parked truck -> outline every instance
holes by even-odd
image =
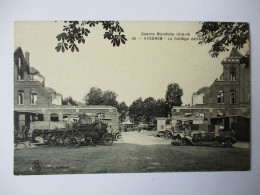
[[[234,136],[234,131],[231,129],[226,129],[222,126],[216,125],[196,124],[198,125],[191,124],[189,125],[185,125],[183,131],[176,132],[172,131],[172,137],[174,140],[171,145],[187,145],[208,146],[225,146],[230,147],[237,142]]]

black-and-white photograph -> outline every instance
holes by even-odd
[[[130,21],[16,21],[14,27],[13,78],[14,154],[13,175],[46,175],[71,174],[184,172],[227,171],[251,171],[251,79],[249,22],[216,22]]]

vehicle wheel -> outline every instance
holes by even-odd
[[[102,143],[103,141],[104,145],[109,146],[111,146],[113,142],[113,136],[111,134],[105,133],[102,137]]]
[[[165,134],[165,138],[168,139],[172,139],[173,137],[171,133],[172,132],[166,132]]]
[[[81,135],[78,130],[73,130],[69,138],[67,139],[66,140],[66,145],[69,147],[78,147],[80,145],[82,137],[81,139]]]
[[[56,136],[56,141],[57,145],[63,145],[64,143],[63,135],[61,134],[60,134]]]
[[[181,146],[185,146],[190,145],[188,141],[189,140],[183,139],[181,139],[180,144]]]
[[[121,134],[117,133],[119,134],[116,134],[115,139],[118,140],[121,138]]]
[[[48,144],[48,145],[52,146],[56,145],[56,138],[54,134],[49,134],[46,136],[44,136],[44,143]]]
[[[35,171],[40,172],[43,168],[43,164],[38,160],[36,160],[32,162],[32,170]]]
[[[173,139],[177,141],[181,140],[181,138],[179,134],[178,135],[173,137]]]
[[[68,146],[70,138],[72,134],[72,131],[68,130],[64,132],[63,135],[63,144],[67,146]]]
[[[224,146],[228,147],[232,147],[233,143],[232,139],[230,138],[226,138],[224,141]]]

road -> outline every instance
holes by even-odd
[[[90,146],[81,146],[78,148],[54,147],[47,146],[29,147],[19,147],[14,149],[14,175],[21,175],[48,174],[74,174],[97,173],[115,173],[160,172],[200,171],[242,171],[250,169],[250,149],[244,145],[240,148],[236,147],[228,148],[223,147],[171,146],[171,140],[155,137],[153,132],[125,132],[123,136],[122,140],[114,142],[112,146],[97,145],[96,147]],[[41,162],[42,168],[40,171],[32,169],[32,164],[35,160]]]

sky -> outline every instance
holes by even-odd
[[[125,101],[129,107],[132,102],[140,97],[144,99],[148,97],[161,98],[165,98],[168,83],[178,83],[183,90],[184,94],[182,98],[183,104],[191,104],[191,98],[192,94],[202,87],[211,85],[215,79],[221,75],[222,69],[221,61],[226,57],[228,57],[230,52],[221,53],[218,58],[213,58],[207,53],[210,49],[211,45],[199,45],[197,41],[190,39],[196,37],[195,33],[201,28],[201,23],[197,22],[138,22],[120,21],[120,25],[124,29],[126,37],[128,41],[118,47],[114,47],[107,39],[103,39],[104,30],[101,25],[89,29],[91,32],[86,39],[86,43],[79,45],[79,52],[56,52],[55,48],[58,42],[56,36],[62,32],[64,22],[44,21],[46,22],[15,22],[14,27],[14,50],[18,47],[30,53],[30,66],[35,67],[45,78],[45,85],[56,90],[57,93],[61,93],[64,98],[70,96],[75,100],[83,102],[84,95],[88,92],[91,87],[100,87],[103,91],[112,90],[118,94],[117,100],[120,102]],[[162,37],[164,40],[144,40],[145,37]],[[157,33],[174,33],[174,36],[156,36]],[[179,37],[189,38],[189,40],[175,40]],[[240,53],[245,54],[249,49],[245,48]],[[146,36],[147,33],[154,33],[155,36]],[[177,33],[184,33],[184,36],[177,36]],[[134,36],[137,40],[132,40]]]

